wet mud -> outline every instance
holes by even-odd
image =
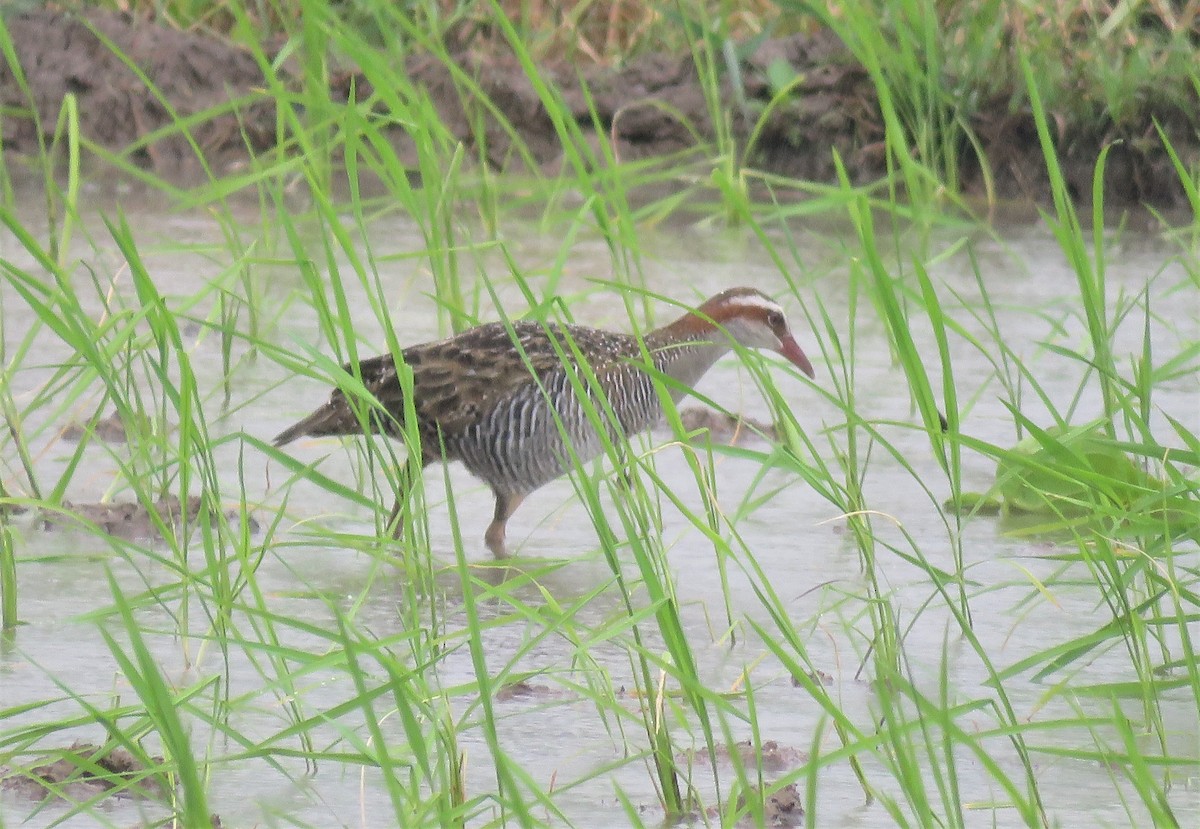
[[[494,694],[495,701],[500,702],[527,701],[544,701],[568,699],[570,695],[565,691],[542,684],[534,684],[523,680],[501,686]]]
[[[807,678],[814,684],[826,686],[831,686],[835,683],[832,675],[824,671],[818,669],[808,673]],[[794,687],[804,687],[804,683],[798,678],[793,676],[791,682]]]
[[[0,767],[0,793],[12,798],[37,803],[55,800],[65,804],[96,803],[107,799],[168,802],[170,793],[164,778],[150,770],[127,750],[117,747],[108,749],[91,743],[77,742],[46,757],[47,762],[31,767]],[[212,814],[209,819],[210,829],[223,829],[219,815]],[[148,758],[155,767],[162,766],[165,761],[159,755]],[[161,825],[140,823],[135,826]]]
[[[177,534],[185,525],[194,527],[206,514],[214,524],[218,520],[227,520],[236,528],[241,519],[239,510],[230,510],[218,517],[212,516],[200,496],[190,496],[184,505],[176,496],[170,495],[148,505],[135,501],[78,503],[67,500],[62,501],[60,510],[39,509],[34,517],[33,528],[44,532],[87,530],[92,524],[107,535],[130,541],[151,541],[163,538],[164,530]],[[7,506],[6,511],[13,515],[26,515],[30,511],[18,506]],[[251,533],[258,532],[260,528],[256,519],[249,515]]]
[[[732,746],[721,745],[716,747],[716,760],[723,765],[732,765],[736,755],[738,764],[750,770],[756,769],[768,773],[779,773],[802,765],[808,758],[807,753],[793,747],[782,745],[774,740],[766,740],[761,743],[761,749],[748,739]],[[708,765],[712,762],[710,753],[705,750],[694,752],[687,752],[678,759],[685,763]]]
[[[692,435],[691,440],[696,443],[719,443],[729,445],[742,445],[756,443],[774,442],[779,439],[774,425],[751,418],[733,415],[702,407],[689,406],[678,410],[683,428]]]
[[[79,442],[89,435],[106,443],[117,444],[129,443],[130,438],[129,429],[116,411],[106,417],[96,420],[94,424],[73,421],[64,428],[61,434],[62,439],[69,442]],[[135,437],[152,434],[153,426],[149,418],[142,418],[134,427]]]
[[[53,797],[73,802],[83,802],[103,797],[163,799],[167,796],[164,784],[128,751],[122,748],[105,749],[93,744],[76,742],[69,747],[56,753],[56,759],[30,768],[0,768],[0,789],[20,798],[37,801]],[[152,762],[161,766],[162,757],[153,757]]]
[[[803,799],[797,785],[792,782],[765,796],[757,789],[742,792],[738,799],[738,809],[748,809],[749,815],[739,822],[739,826],[791,827],[801,825],[804,818]],[[756,819],[754,810],[749,808],[748,802],[751,798],[761,800],[762,818],[761,823]]]
[[[200,175],[201,167],[186,136],[173,132],[146,143],[145,137],[173,122],[168,105],[180,119],[211,110],[237,98],[242,101],[236,110],[203,118],[191,127],[191,137],[217,169],[245,158],[248,151],[267,150],[275,144],[274,103],[253,91],[262,87],[263,76],[251,53],[204,34],[183,32],[116,13],[92,12],[82,15],[48,9],[3,15],[36,106],[37,117],[5,118],[4,149],[34,154],[40,141],[51,141],[66,95],[75,96],[81,133],[88,139],[117,152],[129,148],[132,162],[170,176]],[[0,101],[6,109],[29,110],[29,102],[7,65],[0,60]],[[108,41],[144,72],[153,90],[104,42]]]
[[[129,152],[132,161],[174,180],[200,176],[204,167],[187,137],[170,128],[150,141],[148,136],[180,119],[204,113],[188,129],[206,163],[219,174],[244,164],[248,155],[276,147],[276,111],[257,61],[247,50],[204,32],[183,32],[125,14],[92,10],[84,14],[40,9],[4,14],[38,117],[28,117],[29,100],[4,62],[0,60],[0,102],[5,108],[4,150],[32,154],[52,135],[67,94],[76,98],[82,135],[108,149]],[[772,99],[771,75],[784,65],[799,81],[784,102],[771,108],[758,131],[749,164],[766,171],[817,182],[835,183],[834,149],[855,184],[876,181],[887,172],[883,121],[868,73],[831,33],[763,41],[743,62],[738,94],[724,81],[723,100],[744,102],[731,108],[732,130],[743,147]],[[595,142],[597,125],[622,161],[636,160],[688,150],[716,133],[691,55],[652,54],[631,60],[618,68],[543,64],[544,77],[557,85],[579,128]],[[1051,112],[1064,176],[1078,198],[1090,199],[1094,166],[1100,148],[1110,145],[1104,191],[1108,204],[1150,203],[1161,208],[1184,204],[1185,196],[1177,172],[1148,120],[1144,132],[1076,124]],[[516,58],[502,50],[450,44],[450,54],[504,115],[534,163],[551,172],[562,163],[563,151],[555,125]],[[1049,188],[1032,112],[1011,110],[1007,93],[981,106],[968,125],[984,151],[998,198],[1049,202]],[[446,65],[429,55],[414,54],[405,60],[408,75],[427,95],[451,133],[497,170],[518,170],[526,163],[507,127],[477,105],[465,111],[459,88]],[[1154,113],[1187,167],[1200,161],[1200,145],[1192,113],[1181,111]],[[351,65],[330,72],[333,100],[366,99],[371,83]],[[986,174],[970,147],[962,147],[959,178],[966,193],[983,194]],[[402,159],[415,166],[415,146],[398,126],[391,135]],[[279,79],[290,89],[302,86],[293,62],[283,61]],[[151,88],[106,45],[106,39],[145,73]],[[264,44],[270,58],[282,44]]]

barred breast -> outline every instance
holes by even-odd
[[[582,464],[604,453],[605,443],[596,428],[596,419],[603,425],[610,442],[618,443],[653,426],[661,416],[661,406],[650,375],[630,362],[614,366],[601,366],[590,383],[583,370],[559,368],[525,384],[500,401],[461,434],[446,437],[447,457],[461,460],[468,469],[495,489],[526,495],[574,468],[575,458]]]

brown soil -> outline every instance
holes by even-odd
[[[525,701],[542,701],[564,699],[568,698],[567,693],[561,689],[556,689],[546,685],[529,683],[526,679],[505,685],[496,690],[493,698],[498,702]]]
[[[771,827],[789,827],[801,825],[804,815],[802,804],[803,800],[796,784],[791,783],[766,796],[762,804],[763,812],[763,825]],[[745,808],[748,798],[762,798],[761,792],[755,789],[749,792],[743,792],[739,797],[738,804],[739,808]],[[739,825],[755,825],[750,814]]]
[[[43,9],[6,14],[5,20],[35,102],[43,141],[52,134],[66,94],[76,96],[82,132],[90,140],[117,151],[132,147],[132,159],[162,175],[180,180],[202,168],[187,138],[173,132],[147,142],[147,135],[172,123],[171,109],[180,119],[235,101],[236,109],[199,120],[189,131],[204,159],[218,174],[276,144],[275,103],[262,92],[265,80],[250,53],[206,33],[179,31],[117,13],[91,12],[84,16]],[[832,150],[837,149],[855,183],[874,181],[886,172],[882,120],[868,75],[830,33],[823,33],[765,42],[743,66],[746,113],[733,106],[733,129],[744,141],[770,96],[766,67],[782,59],[805,78],[788,102],[774,110],[760,134],[752,164],[765,170],[817,182],[834,182]],[[696,143],[691,130],[708,139],[714,132],[690,56],[659,55],[638,58],[618,69],[592,67],[581,70],[597,119],[623,161],[689,149]],[[1144,202],[1164,208],[1183,203],[1183,188],[1150,124],[1132,134],[1075,126],[1055,118],[1060,159],[1068,184],[1084,199],[1090,196],[1093,168],[1100,148],[1122,138],[1110,151],[1105,189],[1107,203],[1121,205]],[[468,71],[520,134],[535,163],[551,168],[561,163],[562,148],[553,125],[527,77],[512,56],[477,51],[457,53],[455,60]],[[1010,111],[1006,97],[987,108],[969,124],[981,141],[995,179],[998,197],[1048,201],[1047,180],[1031,114]],[[415,55],[407,59],[408,74],[427,91],[453,135],[477,149],[485,141],[484,156],[499,170],[522,163],[507,132],[488,119],[476,135],[448,69],[431,56]],[[24,153],[35,153],[40,136],[34,120],[20,115],[29,103],[6,65],[0,60],[0,105],[5,106],[4,149]],[[545,66],[545,77],[557,84],[584,134],[592,131],[593,119],[575,67]],[[1187,165],[1200,162],[1200,143],[1186,113],[1155,113]],[[358,99],[369,93],[369,84],[351,70],[332,77],[333,95],[345,97],[353,84]],[[982,193],[983,179],[978,164],[968,159],[959,173],[967,192]],[[114,55],[101,36],[142,69],[154,91]],[[414,159],[407,137],[399,129],[394,137],[403,158]],[[971,149],[964,145],[959,155],[971,160]],[[298,85],[284,70],[284,83]]]
[[[815,670],[808,673],[808,678],[814,683],[818,685],[831,686],[835,683],[832,675],[820,670]],[[791,682],[794,687],[801,687],[802,683],[797,677],[793,676]]]
[[[735,808],[740,812],[744,812],[744,816],[736,825],[740,827],[792,827],[801,825],[804,819],[803,798],[796,784],[791,782],[766,795],[757,786],[737,787]],[[709,818],[716,819],[722,816],[716,807],[711,807],[707,813]],[[757,809],[751,806],[757,802]]]
[[[54,796],[73,802],[85,802],[107,794],[118,797],[136,797],[162,799],[165,793],[162,785],[155,777],[148,775],[144,766],[125,749],[115,748],[107,751],[96,745],[76,742],[68,748],[57,752],[57,759],[29,769],[14,769],[0,768],[0,790],[8,791],[31,800],[41,800]],[[161,765],[163,759],[155,756],[154,762]]]
[[[778,440],[776,429],[773,425],[742,416],[735,416],[703,407],[689,406],[679,410],[682,427],[690,434],[693,443],[720,443],[730,445],[741,445],[757,441],[767,441],[774,442]]]
[[[73,421],[64,428],[61,435],[63,441],[78,442],[90,435],[106,443],[117,444],[128,443],[130,438],[129,432],[118,412],[114,411],[109,416],[96,420],[94,425],[85,422]],[[153,434],[153,427],[149,418],[140,418],[136,425],[135,437]]]
[[[157,539],[162,535],[155,517],[167,528],[178,531],[183,522],[183,507],[176,496],[168,496],[151,505],[150,509],[138,502],[117,502],[75,503],[64,499],[59,510],[39,510],[34,526],[44,531],[74,530],[93,523],[108,535],[126,540],[141,541]],[[201,496],[190,496],[186,503],[188,521],[193,527],[204,509]],[[239,510],[231,510],[222,517],[236,524],[240,519]],[[14,514],[24,514],[24,508],[8,506],[7,511]],[[252,533],[260,531],[257,522],[251,515],[250,519]]]
[[[735,744],[732,748],[722,744],[716,747],[716,759],[723,764],[731,763],[733,754],[738,757],[741,764],[749,769],[757,769],[766,773],[777,773],[799,766],[808,760],[807,753],[793,747],[782,745],[773,740],[763,741],[759,750],[752,741],[746,740]],[[686,752],[679,757],[682,763],[699,763],[707,765],[711,762],[709,751],[704,750],[697,752]]]
[[[88,139],[115,151],[130,147],[172,121],[165,100],[181,119],[236,99],[246,99],[239,111],[207,118],[193,128],[191,135],[206,158],[217,167],[245,157],[248,148],[261,151],[273,145],[275,108],[269,99],[250,93],[263,85],[263,76],[251,55],[213,37],[136,21],[125,15],[97,12],[82,16],[46,9],[4,16],[37,110],[43,141],[51,140],[66,94],[74,94],[78,103],[80,130]],[[133,150],[132,159],[139,164],[167,175],[187,175],[199,171],[199,163],[185,136],[173,133]],[[39,142],[37,126],[31,118],[5,118],[4,149],[35,153]],[[8,111],[28,109],[29,104],[7,66],[0,61],[0,102]],[[139,67],[156,91],[152,91],[103,41],[108,40]]]

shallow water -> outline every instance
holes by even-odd
[[[916,475],[875,446],[864,485],[878,546],[877,573],[898,615],[910,679],[935,700],[944,659],[952,698],[986,698],[987,672],[920,571],[882,545],[913,552],[904,534],[936,565],[953,570],[951,535],[936,504],[949,493],[870,302],[859,296],[853,363],[859,416],[875,422]],[[864,727],[882,714],[868,679],[864,575],[845,517],[786,470],[718,454],[719,504],[730,515],[746,500],[779,491],[736,522],[737,531],[786,607],[839,707]],[[141,554],[114,558],[106,541],[82,532],[40,533],[25,525],[18,534],[21,629],[0,659],[1,705],[9,707],[76,694],[103,709],[132,696],[95,624],[80,616],[112,604],[105,566],[129,595],[178,580]],[[288,486],[287,471],[234,441],[216,451],[226,501],[241,489],[267,525],[286,496],[286,516],[255,575],[272,611],[332,632],[343,615],[380,640],[405,634],[403,576],[360,548],[313,542],[302,522],[316,522],[359,537],[373,533],[374,515],[305,480]],[[657,798],[644,764],[634,762],[589,779],[602,764],[619,762],[626,748],[592,703],[562,690],[561,678],[577,683],[581,654],[569,637],[537,637],[538,625],[518,619],[485,629],[483,649],[493,673],[514,659],[552,694],[496,702],[500,745],[542,786],[584,780],[553,799],[573,825],[607,827],[626,822],[615,791],[650,809],[644,820],[657,823]],[[727,639],[721,570],[704,535],[664,498],[662,534],[699,675],[713,691],[734,689],[750,671],[760,736],[801,751],[834,751],[838,744],[821,709],[755,634],[748,622],[775,628],[738,561],[729,563],[730,612],[737,623],[735,643]],[[1091,632],[1111,619],[1091,584],[1056,584],[1051,596],[1039,598],[1032,580],[1048,578],[1062,567],[1050,554],[1074,551],[1070,544],[1004,535],[994,519],[975,518],[961,529],[975,631],[987,656],[1001,669],[1049,645]],[[972,244],[1006,341],[1053,395],[1056,409],[1067,409],[1084,368],[1047,350],[1046,343],[1087,351],[1085,323],[1072,312],[1077,285],[1048,229],[1025,225],[1004,230],[1002,243],[978,234]],[[395,811],[376,771],[326,763],[311,777],[300,760],[237,759],[240,747],[196,723],[192,739],[198,756],[212,759],[210,805],[226,825],[385,825]],[[265,740],[288,725],[279,693],[260,693],[264,676],[244,651],[203,645],[206,610],[169,594],[160,607],[136,614],[166,677],[182,685],[228,668],[231,696],[250,701],[235,707],[230,727],[249,741]],[[739,283],[784,296],[786,283],[750,235],[698,225],[643,231],[641,269],[650,290],[687,302]],[[523,569],[563,561],[538,575],[541,587],[564,606],[612,580],[591,521],[566,478],[533,495],[509,524],[509,539]],[[191,357],[201,388],[210,389],[208,423],[213,437],[239,431],[266,440],[325,399],[326,387],[262,358],[237,370],[230,413],[220,417],[220,338],[192,333]],[[1167,356],[1200,339],[1196,287],[1165,293],[1185,278],[1171,246],[1154,237],[1127,235],[1109,249],[1108,276],[1112,297],[1137,293],[1154,274],[1154,352]],[[224,273],[221,230],[207,217],[127,207],[148,265],[165,294],[188,297]],[[390,217],[372,228],[373,251],[401,344],[445,335],[421,260],[406,255],[424,246],[415,230]],[[1137,799],[1116,771],[1046,752],[1033,758],[1050,821],[1070,826],[1124,818],[1119,798]],[[628,313],[616,294],[589,281],[613,272],[608,246],[585,238],[574,245],[556,288],[579,323],[628,328]],[[1016,441],[1011,417],[985,354],[957,345],[953,355],[965,434],[1007,447]],[[818,340],[792,302],[793,328],[819,373],[811,384],[773,358],[773,380],[831,464],[833,451],[821,431],[845,418],[819,391],[833,389]],[[848,320],[851,295],[845,252],[836,236],[799,233],[795,279],[808,303],[819,296],[833,320]],[[256,263],[271,339],[294,351],[316,341],[316,316],[291,293],[304,287],[293,268]],[[820,826],[888,827],[894,823],[883,805],[867,805],[848,765],[837,762],[820,773],[818,800]],[[955,767],[969,825],[1021,826],[1015,810],[987,808],[1006,797],[978,760],[960,751]],[[1018,720],[1111,714],[1111,702],[1048,696],[1049,686],[1022,675],[1004,683]],[[482,566],[490,561],[481,539],[492,508],[488,491],[456,466],[448,473],[467,557]],[[731,356],[702,381],[697,390],[732,411],[770,419],[749,373]],[[96,391],[57,414],[64,422],[26,423],[40,474],[53,481],[71,457],[56,431],[100,403]],[[562,241],[531,225],[505,228],[508,247],[536,287],[544,284]],[[986,341],[980,325],[948,295],[951,288],[977,309],[979,293],[966,258],[958,253],[930,268],[956,320]],[[1194,702],[1184,691],[1160,698],[1172,751],[1194,758],[1200,734]],[[287,450],[334,480],[354,485],[359,462],[336,441],[304,440]],[[453,568],[455,544],[441,472],[426,474],[433,556]],[[73,478],[66,497],[96,501],[117,476],[119,452],[107,455],[96,445]],[[357,693],[347,676],[331,671],[303,676],[298,692],[307,713],[329,709]],[[11,379],[20,406],[69,354],[43,331],[35,359]],[[1073,683],[1135,679],[1119,640],[1074,666]],[[481,727],[461,732],[469,797],[497,787]],[[133,291],[95,216],[88,226],[101,254],[76,238],[76,251],[127,299]],[[703,503],[679,446],[655,452],[655,470],[691,510]],[[635,687],[626,644],[601,640],[584,654],[615,688]],[[1200,433],[1194,376],[1159,385],[1155,404]],[[485,254],[460,266],[490,276],[509,315],[525,308],[500,256]],[[439,578],[440,611],[448,632],[466,624],[462,589],[452,568]],[[601,628],[622,612],[617,591],[600,591],[575,617],[576,628]],[[1199,778],[1193,767],[1171,802],[1182,825],[1200,825]],[[476,681],[470,653],[462,646],[440,664],[436,685],[445,688]],[[380,351],[385,340],[363,294],[348,296],[362,340]],[[1,721],[0,730],[79,713],[70,699]],[[1080,726],[1036,734],[1037,747],[1076,749],[1092,744]],[[984,490],[991,483],[992,463],[966,452],[964,489]],[[1121,326],[1116,346],[1125,366],[1143,347],[1140,319]],[[22,337],[22,304],[6,288],[3,324],[9,345]],[[324,653],[332,640],[288,627],[279,629],[289,647]],[[359,716],[313,729],[318,749],[335,746]],[[0,795],[0,813],[8,825],[22,825],[29,806]],[[103,738],[95,724],[53,735],[53,745]],[[108,804],[103,813],[118,826],[135,819],[138,805]],[[1101,401],[1085,393],[1075,405],[1075,423],[1098,416]],[[898,796],[890,772],[866,762],[867,776],[885,792]],[[1004,742],[984,744],[1019,781],[1015,756]],[[982,710],[956,720],[964,728],[991,729],[994,717]],[[1034,422],[1046,422],[1046,409],[1026,390],[1021,409]],[[936,372],[936,347],[928,329],[912,333]],[[392,745],[406,744],[399,718],[386,718],[383,733]],[[30,268],[14,240],[4,238],[0,256]],[[6,484],[16,487],[18,466],[5,446]],[[637,748],[646,738],[628,718],[624,738]],[[695,785],[711,793],[711,777],[699,760]],[[63,815],[53,807],[27,823],[43,826]],[[736,741],[751,738],[746,722],[730,721]],[[533,587],[517,594],[535,607],[544,601]],[[93,826],[95,818],[80,816],[61,825]],[[247,212],[243,233],[255,237],[254,216]],[[462,716],[466,699],[459,694],[449,705]],[[637,710],[632,696],[614,704]],[[675,312],[658,306],[658,323]],[[480,613],[504,610],[485,601]]]

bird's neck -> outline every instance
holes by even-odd
[[[678,381],[683,386],[691,388],[704,376],[717,360],[729,351],[731,347],[728,337],[711,323],[692,314],[688,314],[668,325],[650,332],[645,337],[645,344],[653,356],[655,367],[660,371]],[[672,396],[678,400],[685,391],[672,389]]]

